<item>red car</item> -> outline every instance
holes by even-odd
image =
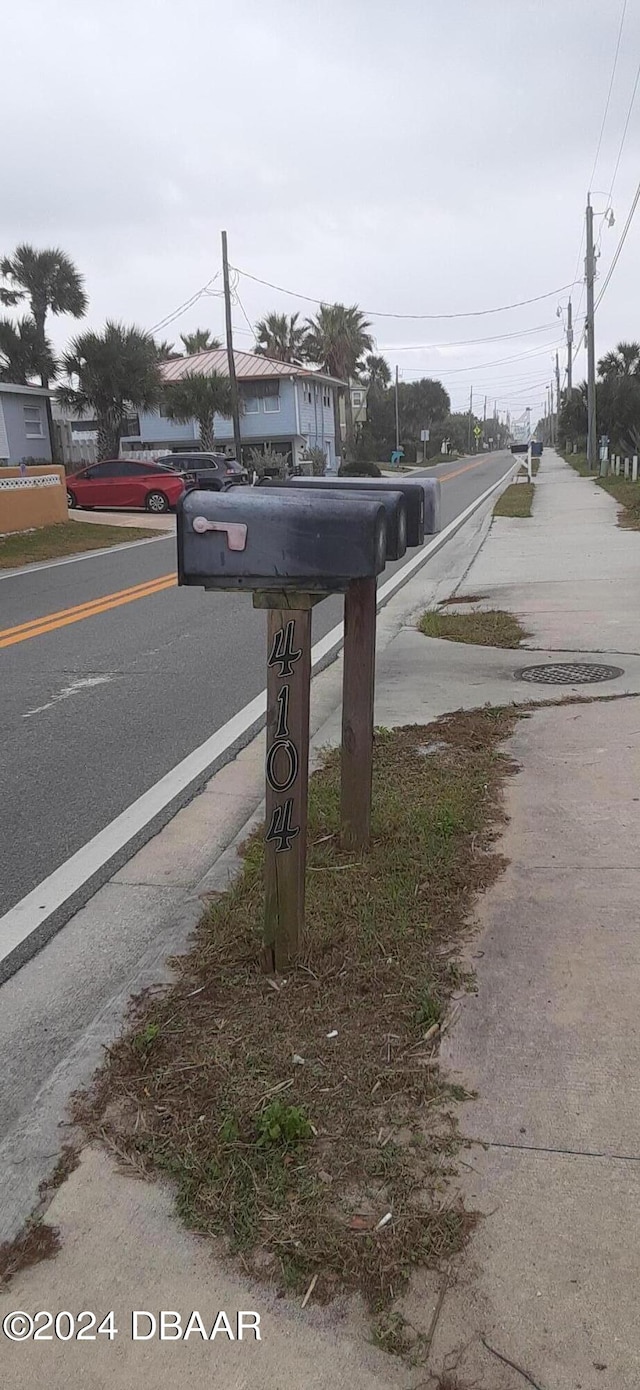
[[[67,499],[69,508],[86,507],[144,509],[153,513],[164,513],[175,507],[185,490],[184,479],[174,471],[147,460],[138,462],[126,459],[114,459],[101,462],[84,468],[67,478]]]

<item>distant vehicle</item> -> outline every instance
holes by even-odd
[[[126,459],[114,459],[101,462],[84,468],[67,477],[67,500],[69,508],[147,509],[149,513],[159,514],[168,512],[175,507],[185,491],[185,480],[182,474],[147,460],[138,462]]]
[[[223,490],[230,486],[248,483],[248,472],[238,464],[236,460],[220,453],[195,451],[159,455],[157,461],[159,466],[166,467],[178,472],[184,477],[187,490],[196,486],[214,490]]]

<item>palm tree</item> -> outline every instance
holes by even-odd
[[[175,345],[165,340],[156,341],[156,350],[159,361],[169,360],[178,358],[182,355],[176,352]]]
[[[0,380],[21,385],[28,385],[35,376],[44,375],[48,379],[54,376],[58,367],[49,340],[45,338],[44,351],[38,336],[34,321],[27,315],[16,321],[5,318],[0,320]]]
[[[193,355],[203,351],[211,351],[220,349],[222,345],[219,339],[211,336],[209,330],[203,329],[197,329],[190,333],[181,334],[181,340],[183,344],[186,355]]]
[[[372,338],[368,331],[370,325],[356,305],[348,307],[341,304],[321,305],[315,320],[307,320],[306,354],[309,359],[321,366],[326,373],[346,383],[357,376],[361,368],[364,354],[370,352],[374,346]],[[353,416],[350,391],[342,387],[345,400],[346,432],[346,449],[348,457],[353,457],[354,447],[354,435]],[[336,433],[336,449],[340,442],[340,430],[338,389],[334,388],[334,417]]]
[[[381,390],[389,386],[391,379],[390,369],[384,357],[370,353],[365,357],[363,379],[370,391]]]
[[[57,388],[57,399],[63,407],[76,414],[86,410],[93,410],[97,418],[99,459],[117,457],[125,420],[132,411],[153,409],[161,400],[162,382],[158,361],[156,344],[150,334],[138,328],[108,321],[102,333],[87,332],[75,337],[62,359],[62,368],[70,384]]]
[[[85,314],[88,302],[83,279],[71,259],[59,247],[38,251],[29,245],[23,244],[17,247],[12,257],[4,257],[0,263],[0,273],[9,284],[0,287],[0,302],[12,307],[26,298],[29,302],[44,363],[46,363],[46,340],[45,331],[47,314],[70,314],[78,319]],[[48,385],[47,371],[40,368],[41,385]]]
[[[255,325],[256,340],[255,351],[257,355],[263,355],[273,360],[290,363],[299,363],[304,359],[305,353],[306,328],[302,325],[298,325],[299,314],[295,313],[289,316],[285,314],[271,313]]]
[[[609,352],[598,362],[598,374],[603,380],[640,375],[640,342],[620,342],[615,350]]]
[[[210,452],[214,447],[214,423],[216,414],[229,418],[232,414],[232,399],[229,379],[216,373],[205,375],[189,373],[181,380],[166,386],[164,405],[167,417],[180,423],[187,423],[195,418],[199,424],[201,449]]]

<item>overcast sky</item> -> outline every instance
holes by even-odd
[[[623,0],[305,0],[55,0],[14,0],[2,23],[0,253],[9,253],[18,241],[64,247],[85,275],[90,304],[86,325],[100,328],[107,316],[153,328],[220,271],[220,228],[227,227],[232,265],[300,295],[359,304],[369,315],[378,347],[407,380],[422,374],[440,377],[458,408],[485,401],[517,416],[528,403],[538,417],[558,344],[564,370],[563,327],[555,312],[569,297],[554,292],[583,274],[582,230],[584,207],[613,65]],[[616,76],[594,183],[596,210],[605,209],[640,57],[640,0],[628,0]],[[622,338],[640,338],[640,212],[597,315],[597,355]],[[616,226],[602,228],[601,280],[614,253],[637,183],[640,149],[640,90],[613,189]],[[270,309],[313,313],[314,305],[240,277],[234,317],[237,347],[251,347],[250,324]],[[223,336],[219,277],[208,294],[157,335],[173,341],[184,331],[202,325]],[[484,316],[414,320],[401,315],[460,315],[549,293],[550,297],[516,310]],[[50,326],[58,349],[78,327],[62,318]],[[582,285],[573,288],[574,318],[585,311]],[[576,381],[585,375],[582,349],[574,370]],[[498,341],[444,347],[480,337]]]

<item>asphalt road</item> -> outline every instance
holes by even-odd
[[[171,536],[69,563],[59,563],[0,578],[0,684],[3,716],[0,722],[0,844],[1,848],[0,915],[11,907],[260,692],[265,686],[265,622],[248,595],[175,588],[175,539]],[[510,456],[503,452],[440,466],[444,526],[506,471]],[[313,614],[313,637],[316,641],[341,619],[343,599],[339,595],[320,604]],[[80,621],[66,622],[67,610],[88,604],[88,612]],[[25,626],[48,617],[44,630]],[[404,562],[388,565],[387,577]]]

